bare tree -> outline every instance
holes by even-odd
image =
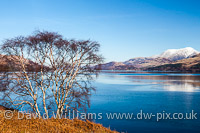
[[[69,40],[65,39],[60,35],[56,33],[44,31],[45,32],[36,31],[33,35],[26,37],[21,36],[11,39],[6,40],[3,44],[1,49],[6,56],[5,56],[8,66],[7,72],[6,72],[0,76],[5,80],[1,80],[2,85],[1,90],[4,94],[2,97],[5,103],[10,104],[18,108],[29,105],[34,112],[39,116],[41,116],[41,109],[48,115],[48,111],[50,107],[55,106],[58,115],[61,115],[64,110],[83,108],[89,105],[90,101],[89,98],[91,94],[91,90],[94,90],[94,87],[92,87],[91,82],[98,73],[97,68],[92,66],[100,64],[103,60],[102,56],[98,54],[100,45],[96,42],[88,40]]]

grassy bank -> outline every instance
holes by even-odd
[[[92,132],[103,133],[116,133],[116,132],[104,127],[100,124],[98,124],[88,121],[84,121],[76,119],[72,120],[66,119],[50,119],[46,120],[42,119],[33,119],[29,120],[25,118],[21,120],[18,119],[18,113],[14,113],[14,115],[12,119],[5,119],[3,110],[0,110],[0,132],[14,132],[27,133],[40,132],[38,133],[47,132],[60,132],[79,133],[83,133],[87,132],[92,133]]]

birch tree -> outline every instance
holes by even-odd
[[[99,52],[99,43],[89,40],[83,40],[65,39],[59,34],[54,32],[40,31],[36,31],[34,34],[27,37],[21,36],[14,38],[5,40],[1,48],[2,51],[5,55],[4,59],[6,59],[7,65],[7,72],[1,73],[1,78],[5,79],[0,81],[2,85],[1,90],[4,95],[1,96],[4,103],[9,104],[13,106],[18,109],[28,105],[37,115],[37,116],[41,116],[42,111],[49,115],[49,109],[54,107],[57,113],[57,114],[61,115],[65,111],[72,109],[82,109],[88,107],[90,104],[90,99],[91,92],[94,88],[91,83],[91,82],[95,77],[98,73],[97,68],[92,66],[102,63],[103,59]]]

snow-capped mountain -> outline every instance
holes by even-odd
[[[162,53],[162,54],[154,56],[151,57],[154,58],[159,58],[157,57],[165,58],[169,59],[173,61],[179,60],[191,57],[200,53],[196,50],[190,47],[185,47],[187,48],[177,49],[169,49]]]
[[[123,62],[111,62],[100,65],[103,70],[131,70],[136,69],[134,70],[141,69],[142,69],[150,67],[154,67],[167,64],[171,64],[174,62],[178,62],[176,61],[192,57],[199,54],[200,53],[196,50],[190,47],[185,47],[187,48],[177,49],[169,49],[162,53],[162,54],[154,56],[148,57],[141,57],[133,58]]]

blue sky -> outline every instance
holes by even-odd
[[[20,35],[29,35],[35,30],[46,30],[58,32],[67,38],[82,39],[89,39],[97,41],[101,44],[101,54],[103,54],[107,61],[124,61],[134,57],[149,56],[161,53],[162,52],[167,49],[188,47],[189,46],[194,48],[200,52],[200,0],[5,0],[0,2],[0,42],[7,38],[14,37]]]

